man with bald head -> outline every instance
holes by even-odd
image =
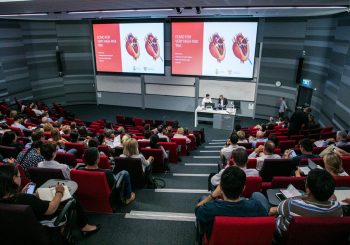
[[[254,139],[249,139],[249,142],[252,143],[253,148],[256,148],[256,143],[261,142],[266,142],[268,139],[264,137],[265,135],[266,134],[262,131],[260,130],[256,132],[256,138]]]
[[[264,162],[265,159],[281,159],[281,156],[276,154],[274,154],[275,146],[275,144],[271,141],[269,140],[265,142],[264,146],[261,145],[257,148],[250,154],[248,158],[256,158],[257,160],[257,164],[256,168],[259,172],[262,169]]]

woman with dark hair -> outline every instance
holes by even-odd
[[[23,150],[23,146],[21,145],[17,142],[17,138],[16,134],[12,131],[6,131],[3,136],[1,141],[1,145],[11,147],[15,147],[16,149],[16,156]]]
[[[168,155],[163,147],[164,146],[162,146],[158,144],[159,140],[159,136],[155,134],[150,137],[150,148],[155,149],[161,149],[163,153],[163,158],[166,159],[168,158]]]
[[[56,192],[54,198],[50,202],[39,199],[36,195],[30,194],[25,193],[29,185],[25,186],[20,192],[21,181],[21,177],[18,169],[11,165],[2,165],[0,168],[0,203],[18,204],[27,205],[31,207],[36,217],[40,220],[45,220],[52,219],[55,215],[58,209],[62,199],[64,191],[64,186],[61,184],[56,186]],[[84,212],[78,201],[76,204],[77,217],[77,221],[80,228],[84,236],[92,234],[99,230],[99,226],[91,225],[87,223],[87,219]]]

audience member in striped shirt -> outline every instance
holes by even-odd
[[[319,217],[339,217],[343,216],[342,208],[339,202],[334,199],[334,195],[335,185],[333,177],[325,170],[321,169],[313,169],[308,175],[306,181],[306,192],[304,196],[291,198],[281,202],[278,207],[274,207],[270,209],[270,215],[278,214],[277,223],[277,229],[280,235],[287,230],[292,218],[296,216]]]

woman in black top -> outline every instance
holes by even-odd
[[[18,169],[11,165],[2,165],[0,168],[0,203],[7,203],[27,205],[31,207],[36,217],[40,220],[44,220],[50,218],[50,216],[55,214],[61,202],[62,196],[63,198],[64,188],[62,184],[56,186],[56,193],[52,201],[44,201],[40,199],[34,194],[26,194],[25,192],[28,186],[24,187],[22,191],[19,190],[21,183],[21,177]],[[80,228],[84,236],[94,233],[99,230],[99,227],[94,225],[89,225],[83,210],[78,201],[76,206],[77,216],[77,221]]]
[[[16,134],[12,131],[6,131],[3,136],[1,141],[1,145],[11,147],[15,147],[16,149],[16,154],[15,158],[23,149],[23,146],[17,142],[17,138]]]

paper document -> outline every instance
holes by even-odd
[[[290,184],[287,189],[281,189],[281,193],[287,198],[295,197],[297,196],[301,196],[302,194],[291,184]]]
[[[350,190],[336,190],[335,189],[334,194],[339,202],[340,202],[341,205],[349,205],[346,203],[344,203],[341,201],[347,198],[350,198]]]
[[[52,201],[56,193],[56,189],[55,187],[51,187],[49,188],[38,188],[37,191],[40,199],[46,201]],[[67,186],[64,186],[64,193],[62,198],[61,201],[64,201],[71,198],[72,197],[69,191]]]

